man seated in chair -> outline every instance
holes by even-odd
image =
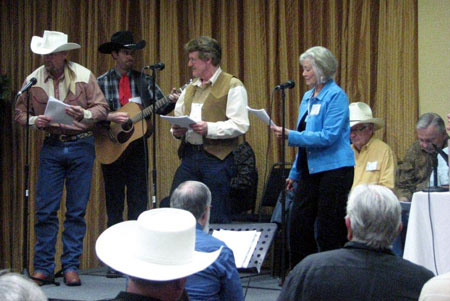
[[[395,156],[391,148],[385,143],[379,139],[374,137],[375,131],[384,127],[384,122],[382,119],[373,117],[371,108],[366,103],[360,102],[355,102],[350,104],[349,108],[350,114],[350,136],[355,157],[355,171],[353,185],[354,188],[360,184],[375,184],[384,186],[394,190],[395,167],[396,163]]]
[[[96,252],[99,259],[112,268],[128,276],[126,292],[120,292],[114,300],[157,300],[172,301],[189,300],[185,289],[186,277],[204,269],[217,260],[221,250],[220,248],[212,252],[198,252],[194,250],[195,244],[195,231],[196,221],[192,214],[184,210],[169,208],[159,208],[142,212],[136,220],[126,221],[114,225],[105,230],[96,241]]]
[[[364,300],[368,299],[377,300],[417,300],[423,285],[434,276],[432,272],[422,267],[394,255],[390,248],[395,238],[402,227],[400,203],[392,191],[384,186],[363,184],[356,187],[351,191],[347,205],[347,213],[345,220],[349,241],[343,248],[311,255],[302,260],[290,273],[284,284],[278,300]]]
[[[208,234],[211,203],[211,193],[209,189],[205,184],[195,181],[185,181],[178,186],[171,195],[170,204],[172,208],[184,209],[192,213],[197,220],[196,231],[196,251],[207,252],[212,252],[222,247],[221,253],[218,259],[206,269],[188,277],[186,284],[186,290],[191,300],[244,300],[242,288],[233,253],[224,243]]]

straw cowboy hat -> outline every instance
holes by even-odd
[[[380,118],[373,118],[372,111],[370,107],[366,103],[360,102],[355,102],[350,104],[349,108],[350,112],[350,127],[353,127],[354,125],[361,124],[370,123],[374,124],[374,129],[377,130],[383,127],[384,125],[384,121]]]
[[[96,241],[96,252],[99,259],[112,268],[127,275],[146,280],[163,281],[178,279],[191,275],[204,269],[214,262],[220,254],[221,248],[214,252],[208,253],[195,251],[195,233],[196,221],[193,215],[188,211],[174,208],[160,208],[146,211],[140,214],[137,221],[126,221],[112,226],[104,231]]]
[[[120,31],[113,34],[110,42],[107,42],[100,45],[98,49],[100,53],[109,54],[113,52],[111,51],[116,51],[122,48],[139,50],[144,48],[147,43],[143,40],[136,43],[134,41],[133,34],[129,31]]]
[[[43,55],[76,49],[80,49],[80,45],[75,43],[69,43],[67,35],[61,32],[53,31],[49,31],[45,30],[43,36],[44,37],[37,36],[33,36],[31,42],[31,49],[33,53]]]

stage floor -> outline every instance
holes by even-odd
[[[106,266],[83,271],[80,274],[82,285],[78,287],[71,287],[64,285],[62,277],[55,280],[61,284],[59,286],[53,285],[47,285],[41,287],[49,300],[70,300],[74,301],[89,300],[107,300],[115,297],[121,291],[125,290],[126,282],[126,278],[117,278],[113,279],[104,277],[107,270]],[[277,299],[281,289],[278,284],[280,278],[275,278],[270,275],[264,273],[250,277],[248,276],[254,274],[241,273],[241,280],[244,291],[246,301],[272,301]]]

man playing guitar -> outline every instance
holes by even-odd
[[[126,188],[128,212],[128,220],[136,220],[140,213],[147,210],[148,198],[148,182],[147,137],[147,124],[145,118],[136,118],[141,112],[141,108],[151,109],[152,99],[159,99],[155,106],[159,108],[156,112],[160,114],[168,114],[173,110],[179,95],[174,89],[168,98],[164,98],[159,87],[156,87],[156,97],[152,98],[151,86],[154,78],[133,69],[135,51],[145,48],[146,42],[142,40],[136,43],[130,31],[120,31],[113,34],[110,42],[103,43],[99,47],[100,53],[111,54],[115,62],[115,66],[98,78],[98,83],[105,96],[111,111],[106,118],[111,124],[111,128],[115,125],[130,131],[130,136],[126,136],[127,131],[116,136],[109,137],[106,135],[98,139],[104,149],[97,149],[97,156],[100,161],[104,178],[107,214],[107,227],[111,226],[122,221],[124,206],[125,186]],[[109,155],[108,151],[113,152],[115,147],[108,147],[108,143],[112,146],[117,145],[120,149],[112,156],[103,156],[98,154],[104,151]],[[133,125],[134,120],[142,119],[142,123]],[[114,271],[110,270],[107,276],[114,277]],[[131,115],[136,112],[136,116]]]

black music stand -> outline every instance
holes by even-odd
[[[261,234],[257,243],[255,250],[252,255],[249,263],[247,267],[242,269],[237,269],[241,272],[254,272],[256,269],[256,273],[242,278],[249,278],[249,280],[246,289],[251,288],[274,290],[273,288],[255,287],[249,287],[251,277],[259,275],[261,270],[262,265],[274,238],[278,227],[276,223],[236,223],[234,224],[210,224],[209,232],[211,233],[215,230],[219,230],[221,229],[225,230],[238,231],[250,231],[255,230],[261,232]]]

